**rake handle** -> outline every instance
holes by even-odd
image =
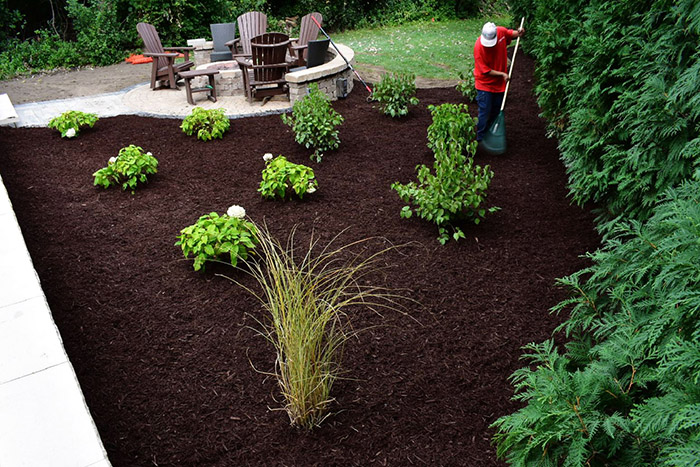
[[[507,95],[509,88],[510,80],[515,62],[515,58],[518,50],[520,40],[520,36],[516,39],[516,44],[511,62],[511,66],[508,75],[508,79],[507,81],[503,99],[500,110],[502,112],[504,109]],[[521,22],[519,29],[522,29],[524,22],[524,17],[522,17]]]
[[[364,86],[371,96],[372,92],[371,89],[345,57],[340,51],[330,36],[326,32],[322,27],[320,23],[319,23],[313,15],[311,18],[315,24],[319,27],[320,31],[328,38],[330,42],[336,50],[346,63],[349,68],[355,75]]]

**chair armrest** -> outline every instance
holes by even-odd
[[[175,58],[179,55],[176,53],[157,53],[145,52],[142,54],[146,57],[162,57],[171,58]]]
[[[308,48],[308,44],[304,45],[291,45],[290,47],[295,50],[302,50]]]
[[[184,53],[184,57],[185,61],[189,61],[189,53],[190,51],[194,51],[196,49],[193,47],[164,47],[164,50],[174,50],[183,51]]]

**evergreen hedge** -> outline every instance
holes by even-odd
[[[698,465],[700,458],[700,260],[700,180],[693,180],[669,191],[648,222],[631,221],[618,229],[603,248],[591,256],[594,265],[561,281],[573,291],[573,297],[557,306],[556,311],[573,306],[570,318],[560,327],[572,339],[561,354],[551,341],[527,346],[526,356],[535,366],[517,370],[512,377],[516,390],[516,399],[527,402],[524,408],[495,422],[498,453],[514,465],[618,465],[623,466],[652,465]]]
[[[523,45],[537,59],[536,90],[543,115],[548,120],[552,134],[559,138],[562,156],[568,172],[570,193],[575,201],[581,204],[592,201],[600,205],[600,228],[606,232],[618,218],[647,219],[660,195],[669,188],[689,178],[699,165],[700,142],[700,6],[696,0],[643,0],[635,2],[566,0],[555,2],[543,0],[516,0],[514,4],[514,17],[527,16],[528,36]]]

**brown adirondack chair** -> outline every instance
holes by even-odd
[[[238,57],[237,61],[242,71],[244,86],[249,102],[252,103],[254,98],[288,93],[289,89],[285,79],[285,73],[289,70],[290,64],[285,60],[290,41],[288,35],[281,33],[265,33],[251,39],[251,58]]]
[[[231,50],[234,59],[241,58],[247,58],[251,56],[251,39],[267,32],[267,16],[261,12],[254,11],[245,13],[237,18],[238,30],[239,37],[226,43]]]
[[[302,17],[301,22],[299,38],[295,38],[291,39],[290,53],[295,61],[295,66],[306,66],[308,42],[312,40],[316,40],[319,32],[319,26],[312,20],[312,16],[322,25],[323,18],[321,14],[317,12],[313,12]]]
[[[147,23],[137,23],[137,30],[139,34],[144,42],[145,48],[144,56],[153,58],[151,78],[151,88],[155,90],[157,81],[165,81],[170,89],[177,89],[177,80],[180,79],[179,72],[188,70],[194,66],[194,62],[189,60],[189,52],[194,50],[194,47],[163,47],[155,27]],[[184,63],[175,64],[175,59],[178,54],[170,51],[183,51],[185,60]]]

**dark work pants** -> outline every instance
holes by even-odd
[[[490,126],[499,114],[504,95],[504,93],[494,93],[486,91],[477,90],[478,115],[477,132],[477,141],[481,141],[484,135]]]

